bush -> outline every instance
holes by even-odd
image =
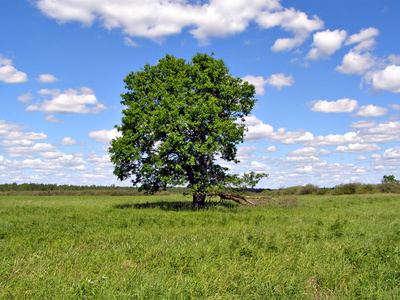
[[[377,186],[372,184],[363,184],[359,186],[357,190],[357,193],[362,194],[369,194],[376,193],[378,190]]]
[[[307,185],[300,187],[299,191],[298,192],[300,195],[313,194],[317,193],[319,191],[319,187],[315,185],[311,184],[307,184]]]
[[[333,194],[336,195],[348,195],[357,193],[358,187],[362,184],[358,183],[349,183],[347,184],[341,184],[334,187]]]
[[[400,184],[395,183],[391,182],[386,182],[388,183],[383,183],[378,185],[377,187],[380,192],[385,193],[400,193]]]

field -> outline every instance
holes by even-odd
[[[190,198],[181,196],[0,196],[0,299],[396,299],[400,298],[400,195],[385,194],[344,196],[314,195],[299,196],[298,200],[280,204],[266,204],[255,207],[211,205],[205,209],[195,210],[191,208]]]

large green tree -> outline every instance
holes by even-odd
[[[204,205],[207,194],[214,192],[232,178],[238,180],[237,176],[228,175],[228,169],[218,164],[217,160],[238,162],[236,158],[238,144],[243,142],[246,127],[242,122],[245,116],[249,115],[256,102],[254,86],[230,75],[227,67],[223,60],[219,60],[210,55],[198,53],[189,61],[167,55],[155,65],[146,64],[140,71],[130,73],[124,80],[127,92],[121,95],[123,108],[122,124],[117,127],[121,135],[112,141],[109,149],[111,160],[115,166],[114,173],[120,180],[130,179],[143,190],[151,193],[170,186],[187,185],[191,188],[194,205]]]

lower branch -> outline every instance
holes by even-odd
[[[236,194],[229,194],[220,192],[216,192],[215,195],[219,196],[224,203],[224,200],[231,200],[243,205],[252,205],[256,206],[257,205],[253,202],[249,200],[244,196]],[[245,202],[246,203],[242,203],[241,200]]]

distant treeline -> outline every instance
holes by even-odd
[[[91,185],[90,186],[86,185],[81,186],[77,185],[64,185],[52,184],[30,183],[24,183],[20,184],[14,183],[9,184],[0,184],[0,194],[4,195],[17,194],[42,195],[115,195],[144,195],[144,192],[139,192],[138,188],[134,187],[124,187],[112,185],[111,186]],[[190,193],[190,189],[185,187],[171,187],[159,192],[156,194],[169,195],[186,193]],[[266,189],[256,188],[254,189],[249,189],[248,192],[257,193],[262,193]]]
[[[40,183],[24,183],[20,184],[14,183],[9,184],[0,184],[0,195],[77,195],[111,195],[115,196],[119,195],[123,196],[126,195],[144,195],[144,192],[139,192],[138,188],[132,187],[124,187],[112,185],[110,186],[82,185],[84,186],[74,185],[42,184]],[[355,183],[341,184],[331,188],[321,188],[316,185],[310,184],[302,186],[294,186],[286,188],[274,189],[266,189],[258,188],[245,190],[248,193],[282,195],[296,195],[315,194],[322,195],[326,194],[333,195],[360,194],[387,193],[400,193],[400,182],[396,181],[390,182],[383,182],[379,184],[369,184]],[[189,194],[191,189],[185,187],[172,187],[156,193],[160,195]]]

